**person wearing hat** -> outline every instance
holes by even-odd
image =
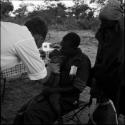
[[[119,93],[121,84],[123,81],[123,75],[124,55],[124,24],[123,9],[122,9],[120,4],[119,1],[115,0],[109,0],[105,6],[101,9],[99,16],[99,18],[101,22],[100,28],[98,30],[95,36],[99,43],[98,46],[97,54],[95,64],[92,70],[93,78],[94,78],[96,82],[96,86],[94,87],[98,88],[99,91],[100,89],[100,93],[103,93],[101,97],[99,97],[100,99],[100,101],[105,101],[101,99],[103,98],[104,99],[104,97],[112,100],[115,106],[117,113],[119,113]]]

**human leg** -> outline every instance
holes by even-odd
[[[40,125],[41,124],[52,124],[57,118],[56,114],[55,113],[52,109],[48,101],[46,100],[43,100],[39,101],[33,101],[24,113],[24,125],[27,124],[33,125],[36,124]]]

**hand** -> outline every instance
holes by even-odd
[[[60,65],[57,63],[49,63],[48,66],[48,70],[51,70],[51,72],[58,74],[60,73]]]

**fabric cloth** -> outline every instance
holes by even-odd
[[[27,74],[27,70],[25,66],[23,66],[25,65],[21,63],[11,68],[2,70],[1,74],[1,78],[12,79],[13,78],[17,78],[21,77],[22,74]]]
[[[74,101],[79,99],[80,91],[81,93],[83,89],[84,89],[87,84],[89,78],[91,66],[89,58],[84,54],[82,53],[80,49],[76,49],[73,53],[74,53],[74,58],[73,55],[69,58],[70,57],[65,58],[61,66],[60,73],[61,71],[60,77],[60,81],[59,86],[63,88],[72,87],[74,87],[74,90],[72,91],[66,92],[62,94],[61,95],[61,104],[64,112],[69,110],[70,111],[72,109]],[[76,75],[70,75],[71,69],[72,71],[72,66],[78,67],[77,68]]]
[[[104,8],[100,13],[101,16],[106,17],[105,20],[101,20],[101,24],[99,29],[96,34],[96,39],[99,41],[97,53],[95,64],[92,71],[93,76],[96,80],[96,86],[99,90],[104,92],[105,96],[113,100],[114,103],[117,110],[118,112],[119,98],[119,91],[121,84],[123,80],[124,73],[123,69],[124,63],[124,30],[123,26],[121,29],[121,23],[119,26],[119,20],[115,20],[115,18],[112,18],[108,19],[107,16],[111,17],[109,16],[111,9],[108,13],[108,9]],[[120,20],[122,23],[123,25],[124,21],[123,16],[122,18],[120,13]],[[113,6],[115,4],[115,0],[114,2]]]
[[[34,39],[31,34],[25,26],[21,26],[13,23],[7,22],[1,22],[1,70],[2,70],[13,67],[17,65],[22,62],[25,66],[28,72],[28,75],[31,80],[38,80],[43,78],[46,77],[47,73],[44,62],[43,61],[40,57],[40,54],[38,49],[35,43]]]
[[[39,97],[37,96],[33,99],[35,100],[31,100],[30,102],[23,106],[14,120],[14,124],[12,125],[39,125],[44,124],[42,125],[51,124],[57,119],[57,116],[51,107],[50,102],[45,99],[39,99]]]
[[[117,0],[108,0],[107,4],[101,9],[99,16],[100,19],[113,20],[118,20],[122,17],[123,13],[123,11],[120,5],[120,2]]]
[[[80,90],[80,87],[85,86],[85,85],[87,82],[89,75],[89,73],[91,66],[89,58],[84,54],[82,53],[80,49],[76,49],[78,50],[74,50],[76,51],[71,53],[74,53],[74,58],[72,55],[69,59],[69,57],[65,58],[61,66],[60,73],[61,71],[60,78],[61,76],[60,81],[60,86],[63,87],[67,87],[71,85],[72,87],[72,85],[76,87]],[[76,72],[75,75],[71,75],[70,74],[71,71],[73,66],[78,69],[76,70],[78,71],[74,71]],[[74,76],[74,78],[72,77]],[[72,82],[73,80],[73,84]]]
[[[104,104],[101,105],[100,103],[94,112],[93,114],[93,121],[91,122],[89,123],[92,124],[94,120],[95,124],[96,122],[96,125],[108,125],[109,124],[114,125],[118,125],[118,123],[116,111],[114,104],[112,101],[113,100],[110,100]]]
[[[81,52],[82,51],[78,49],[75,54],[75,51],[74,54],[74,58],[70,58],[70,59],[65,58],[62,63],[60,71],[60,80],[59,85],[61,88],[74,87],[73,91],[65,92],[65,94],[60,93],[60,99],[59,99],[61,110],[61,115],[65,114],[74,109],[78,107],[78,103],[77,106],[74,102],[79,99],[79,95],[81,91],[81,89],[83,89],[87,83],[89,77],[89,71],[90,67],[91,67],[89,58]],[[25,123],[32,124],[44,124],[44,123],[48,124],[52,124],[57,118],[58,117],[54,110],[52,105],[46,96],[45,100],[39,98],[42,97],[42,92],[38,97],[36,96],[31,105],[27,106],[26,105],[26,110],[25,110],[23,115],[22,116],[24,121],[24,125]],[[72,77],[70,74],[71,67],[72,65],[77,66],[77,70],[76,75]],[[48,82],[51,82],[46,85],[48,85],[53,84],[56,80],[51,74],[51,77]],[[16,121],[19,121],[17,115],[16,119],[17,117]],[[55,99],[54,97],[53,100]],[[56,104],[55,106],[57,106]]]

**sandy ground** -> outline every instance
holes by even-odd
[[[41,91],[42,87],[43,86],[38,83],[35,83],[30,81],[27,79],[20,79],[22,78],[18,79],[7,82],[6,87],[5,95],[4,100],[4,101],[1,105],[1,115],[7,119],[7,124],[11,124],[12,123],[17,111],[18,110],[19,110],[21,106],[34,96],[38,94]],[[81,43],[80,47],[84,53],[85,52],[88,55],[91,61],[93,67],[95,60],[97,48],[97,42],[94,37],[94,33],[90,31],[73,31],[79,34],[81,38]],[[60,42],[63,36],[69,32],[71,31],[50,31],[48,36],[47,37],[46,41],[53,42]],[[4,123],[4,121],[1,122]]]

